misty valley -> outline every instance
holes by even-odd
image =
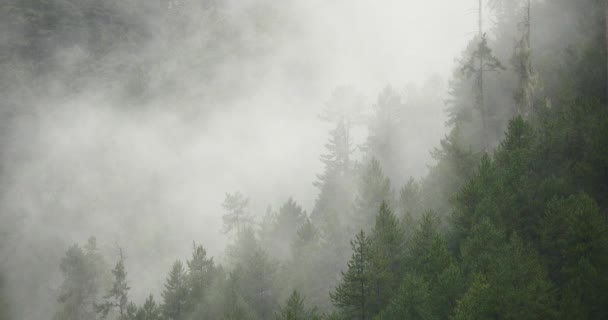
[[[1,0],[0,5],[0,320],[261,320],[608,319],[608,1],[604,0],[102,0]]]

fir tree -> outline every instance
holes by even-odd
[[[208,258],[206,251],[202,246],[193,244],[193,251],[191,260],[187,261],[188,273],[186,278],[188,290],[188,308],[190,312],[194,311],[198,304],[202,303],[206,295],[210,290],[216,274],[213,258]]]
[[[149,296],[145,301],[143,305],[138,309],[136,316],[136,320],[162,320],[162,314],[161,309],[156,303],[152,295]]]
[[[278,313],[275,320],[316,320],[320,318],[314,309],[306,310],[304,303],[304,299],[298,292],[294,290],[287,300],[285,305]]]
[[[371,318],[370,309],[371,283],[371,265],[370,261],[371,257],[370,239],[365,235],[364,231],[360,231],[351,243],[353,253],[348,265],[347,271],[342,273],[342,280],[336,288],[334,292],[330,293],[331,299],[335,306],[339,308],[342,314],[349,319],[355,319],[366,320]]]
[[[390,299],[397,291],[399,282],[403,275],[402,272],[405,254],[405,238],[398,221],[387,204],[383,202],[377,215],[375,224],[370,238],[371,242],[371,278],[370,311],[372,315],[380,312],[388,303]]]
[[[164,316],[167,320],[181,320],[186,316],[188,303],[187,275],[182,263],[179,261],[175,261],[168,276],[162,293],[163,301],[162,311]]]
[[[358,184],[355,202],[355,227],[358,229],[363,228],[367,229],[373,224],[373,220],[378,210],[383,202],[390,203],[394,201],[389,179],[385,176],[379,163],[374,157],[368,163],[359,170],[358,180]]]

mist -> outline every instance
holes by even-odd
[[[320,157],[327,152],[328,137],[337,124],[322,117],[337,92],[346,92],[356,100],[358,121],[352,121],[351,135],[353,168],[365,167],[372,157],[378,158],[391,187],[389,203],[403,221],[411,208],[401,202],[409,180],[420,184],[420,208],[412,212],[415,219],[421,219],[424,206],[447,218],[450,195],[440,200],[427,200],[448,185],[462,186],[464,182],[433,183],[444,178],[442,159],[433,155],[453,130],[450,115],[450,87],[468,43],[477,35],[477,1],[317,0],[136,1],[112,2],[55,0],[46,5],[9,0],[0,6],[1,88],[0,152],[1,270],[5,275],[13,319],[47,319],[57,312],[57,297],[62,289],[61,258],[72,244],[85,244],[92,235],[110,270],[122,249],[130,287],[129,300],[140,305],[150,293],[159,298],[174,260],[188,260],[194,244],[204,246],[208,255],[232,273],[229,248],[240,240],[237,233],[224,232],[225,196],[239,191],[249,199],[246,210],[252,217],[259,242],[275,243],[266,248],[279,264],[288,266],[289,244],[276,249],[276,241],[264,234],[264,222],[289,199],[294,199],[325,237],[331,233],[321,221],[320,190],[315,184],[326,168]],[[370,122],[394,91],[397,96],[398,131],[390,159],[369,152]],[[488,80],[487,100],[499,110],[490,145],[498,146],[508,125],[513,94],[503,89],[514,87],[515,78],[509,71]],[[357,204],[366,199],[353,181],[352,202],[344,206],[345,212],[338,248],[345,248],[330,269],[338,275],[350,256],[348,244],[358,229],[370,230],[374,215],[362,220],[352,218],[366,206]],[[483,22],[497,54],[507,64],[518,28],[499,24],[501,17],[490,4]],[[557,27],[540,26],[532,37],[541,47],[554,48],[562,30],[571,30],[577,16],[569,12]],[[306,298],[328,314],[333,310],[325,294]],[[548,62],[538,63],[540,72],[553,72],[551,60],[534,51],[533,56]],[[545,77],[547,96],[557,91],[550,77]],[[293,283],[279,289],[281,301]],[[550,6],[541,1],[534,1],[534,8]],[[330,284],[337,284],[341,276],[331,276]],[[467,135],[475,125],[462,129]],[[475,149],[475,142],[462,144]]]

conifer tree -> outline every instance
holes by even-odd
[[[186,278],[187,282],[188,296],[189,303],[188,304],[188,309],[190,312],[194,311],[198,304],[202,303],[206,295],[210,290],[216,274],[213,258],[208,258],[206,251],[202,246],[193,244],[193,251],[191,260],[187,261],[188,273]]]
[[[549,203],[542,228],[541,246],[546,258],[551,277],[561,290],[561,295],[559,303],[559,311],[563,319],[570,318],[603,318],[608,316],[608,277],[603,270],[608,269],[608,229],[604,218],[600,213],[594,200],[585,194],[580,194],[553,200]]]
[[[334,292],[330,293],[330,297],[335,306],[339,309],[344,316],[350,319],[355,319],[366,320],[371,318],[370,309],[371,283],[371,242],[362,229],[351,243],[351,246],[353,251],[352,256],[349,262],[347,271],[342,273],[342,279],[336,288]]]
[[[129,305],[128,296],[128,292],[130,289],[126,280],[126,271],[124,265],[124,257],[121,249],[119,249],[119,259],[116,265],[112,271],[114,278],[114,280],[110,289],[104,297],[104,301],[100,304],[96,304],[96,310],[104,320],[112,310],[116,310],[119,320],[128,320],[127,309]]]
[[[484,85],[484,76],[485,72],[495,72],[505,70],[505,68],[502,64],[493,54],[491,49],[488,45],[487,36],[480,32],[477,49],[473,52],[468,61],[463,67],[463,71],[467,77],[475,76],[476,88],[475,86],[476,93],[475,104],[481,115],[482,129],[481,133],[484,144],[484,148],[487,152],[489,147],[487,137],[489,130],[488,110],[485,104]]]
[[[374,113],[368,124],[368,137],[364,147],[368,159],[375,158],[388,176],[399,179],[402,178],[403,165],[404,159],[399,151],[405,143],[403,139],[404,124],[402,119],[405,109],[405,105],[400,94],[390,87],[387,87],[380,93],[374,106]]]
[[[168,276],[162,293],[163,301],[162,311],[164,316],[167,320],[182,320],[186,315],[187,311],[188,301],[187,275],[182,263],[179,260],[174,263]]]
[[[278,311],[276,318],[276,320],[315,320],[320,319],[320,316],[316,313],[315,309],[307,310],[304,305],[304,299],[297,290],[294,290],[286,302],[285,306]]]
[[[161,309],[156,303],[152,295],[149,295],[142,306],[138,310],[136,316],[136,320],[162,320],[162,315]]]
[[[370,161],[359,170],[358,177],[357,191],[355,201],[354,217],[356,229],[367,229],[372,226],[375,217],[383,202],[390,203],[394,203],[392,188],[391,190],[390,181],[384,174],[379,162],[374,157]]]
[[[307,217],[306,212],[290,197],[279,209],[276,219],[275,231],[277,235],[277,240],[290,244],[295,240],[295,236],[299,227],[304,224]]]
[[[250,225],[252,223],[252,219],[247,209],[249,198],[244,197],[240,192],[236,192],[232,194],[226,193],[224,201],[222,205],[226,212],[222,217],[224,225],[224,232],[226,233],[230,232],[234,230],[239,230]]]
[[[362,100],[350,87],[340,87],[335,90],[319,118],[332,124],[333,128],[330,132],[328,141],[325,146],[327,152],[320,157],[324,167],[323,173],[318,175],[313,185],[319,189],[319,194],[311,214],[312,221],[320,227],[322,232],[329,236],[344,237],[339,233],[344,229],[342,225],[349,215],[352,202],[353,166],[352,155],[353,151],[351,132],[353,127],[361,122]]]
[[[405,254],[405,237],[398,221],[390,209],[386,202],[383,202],[377,215],[375,224],[370,238],[371,244],[371,280],[370,311],[372,315],[379,313],[388,303],[390,299],[397,291],[401,279],[403,275],[402,272]]]
[[[95,314],[94,304],[103,285],[102,278],[102,270],[105,266],[102,258],[97,251],[96,242],[95,238],[90,237],[84,251],[77,245],[70,247],[67,251],[65,256],[61,261],[60,268],[64,277],[64,280],[61,286],[58,301],[60,304],[60,308],[55,315],[55,319],[62,320],[94,318]]]
[[[376,319],[381,320],[395,320],[404,319],[427,320],[434,319],[429,302],[432,298],[429,291],[428,284],[420,277],[413,274],[408,274],[403,280],[399,290],[390,303]]]

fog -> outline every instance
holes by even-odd
[[[5,83],[10,107],[4,112],[2,196],[6,220],[16,222],[3,246],[3,267],[9,271],[9,284],[26,284],[14,288],[14,302],[29,296],[39,308],[15,307],[21,319],[43,319],[46,311],[53,310],[61,276],[57,266],[68,246],[94,236],[112,265],[119,246],[125,251],[133,300],[140,302],[151,291],[157,295],[173,260],[187,258],[193,241],[201,244],[221,263],[230,236],[222,233],[222,203],[226,192],[240,191],[251,199],[249,210],[260,219],[269,205],[276,209],[291,196],[310,214],[319,190],[312,185],[324,167],[319,159],[333,125],[318,118],[335,89],[347,85],[360,95],[368,113],[385,87],[389,85],[403,95],[405,101],[436,101],[431,105],[408,105],[412,137],[404,147],[408,157],[407,170],[396,184],[405,182],[406,176],[424,177],[432,160],[430,152],[447,132],[443,100],[456,59],[476,30],[475,10],[477,1],[317,0],[268,1],[262,0],[233,0],[225,2],[224,17],[238,32],[238,42],[225,49],[221,40],[209,41],[212,28],[195,12],[182,12],[179,20],[188,24],[180,38],[172,31],[163,31],[157,10],[172,10],[187,2],[172,1],[140,10],[124,5],[133,20],[140,21],[149,37],[140,48],[108,49],[101,62],[79,45],[57,45],[51,52],[52,74],[25,73],[13,83]],[[97,71],[76,77],[78,65],[92,61],[117,69],[136,61],[144,66],[150,93],[134,101],[118,93],[125,84]],[[4,25],[2,41],[10,47],[26,34],[18,24]],[[366,127],[355,127],[354,145],[364,144]],[[6,67],[17,75],[21,67],[17,64]],[[41,266],[52,268],[42,273]]]

